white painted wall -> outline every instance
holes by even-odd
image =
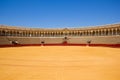
[[[10,41],[17,41],[21,44],[41,44],[42,40],[43,42],[44,40],[45,44],[59,44],[63,43],[64,39],[64,37],[48,37],[50,38],[46,37],[41,37],[43,38],[39,37],[7,37],[7,38],[3,36],[0,36],[0,45],[9,44],[11,44]],[[87,41],[91,41],[91,44],[120,44],[120,36],[91,36],[93,37],[90,36],[88,37],[68,37],[68,43],[73,44],[87,44]]]

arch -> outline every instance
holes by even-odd
[[[76,34],[76,36],[79,36],[79,31],[77,29]]]
[[[82,31],[81,30],[80,35],[83,36],[84,32]]]
[[[1,33],[2,35],[2,30],[0,28],[0,36],[2,36]]]
[[[88,36],[88,31],[85,31],[85,35]]]
[[[99,28],[98,31],[98,36],[101,36],[101,32]]]
[[[74,32],[73,30],[73,36],[77,35],[76,34],[75,30]]]
[[[69,31],[68,35],[71,36],[71,31]]]
[[[9,36],[9,31],[7,30],[5,30],[5,36]]]
[[[113,29],[113,35],[116,35],[116,31],[117,30]]]
[[[80,31],[78,31],[78,36],[80,36]]]
[[[50,31],[49,33],[49,37],[51,37],[52,36],[52,32]]]
[[[9,34],[9,36],[12,36],[12,31],[10,29]]]
[[[63,30],[61,33],[61,36],[63,36]]]
[[[95,36],[98,36],[99,35],[99,31],[97,30],[95,30]]]
[[[95,31],[93,29],[92,36],[95,36]]]
[[[105,35],[108,35],[108,29],[106,29]]]
[[[72,31],[71,34],[72,37],[74,35],[74,31]]]
[[[18,29],[16,32],[16,36],[20,36],[20,31]]]
[[[104,32],[102,28],[100,31],[100,36],[104,36],[103,35]]]
[[[26,37],[26,31],[23,31],[23,36]]]
[[[94,35],[93,34],[93,30],[90,30],[90,36]]]
[[[108,29],[108,35],[112,35],[112,30],[110,29]]]
[[[2,36],[5,36],[5,32],[6,34],[5,30],[2,30]]]
[[[117,28],[116,33],[118,35],[120,35],[120,28]]]
[[[99,32],[99,36],[103,35],[102,34],[100,29]]]
[[[33,36],[31,35],[31,31],[29,31],[28,34],[29,37]]]
[[[88,36],[91,36],[91,31],[89,29],[88,34]]]
[[[22,38],[23,34],[23,31],[20,31],[20,35]]]
[[[40,36],[43,37],[44,35],[44,34],[41,30]]]
[[[104,29],[103,32],[103,36],[106,36],[106,29]]]
[[[29,31],[26,31],[26,37],[29,37]]]
[[[71,30],[71,36],[75,35],[74,34],[73,30],[72,32]]]
[[[118,28],[118,35],[120,35],[120,28]]]
[[[33,37],[33,31],[30,31],[30,37]]]
[[[82,31],[82,36],[85,36],[85,31]]]
[[[17,31],[13,30],[12,35],[15,36],[16,36],[16,32]]]

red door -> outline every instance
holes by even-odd
[[[64,40],[63,45],[67,45],[67,41],[65,41]]]

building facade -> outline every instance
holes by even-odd
[[[40,45],[44,43],[44,45],[89,45],[94,46],[92,45],[101,46],[116,46],[116,47],[120,46],[120,24],[112,24],[110,25],[96,26],[92,27],[80,28],[70,28],[54,29],[46,29],[34,28],[30,28],[14,27],[1,25],[0,28],[0,46],[14,46],[16,45],[10,42],[14,41],[17,41],[19,46],[22,45]]]

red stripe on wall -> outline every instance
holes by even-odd
[[[64,43],[62,44],[23,44],[9,45],[0,45],[0,47],[16,47],[29,46],[98,46],[109,47],[113,47],[120,48],[120,44],[70,44]]]

